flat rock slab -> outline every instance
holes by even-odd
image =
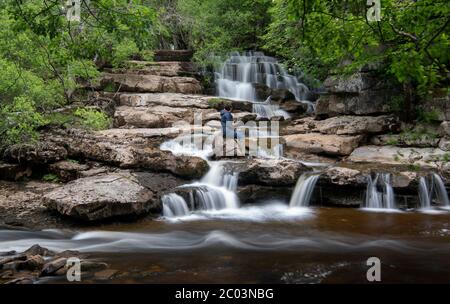
[[[352,136],[327,135],[319,133],[309,133],[305,134],[300,134],[288,135],[283,137],[288,148],[306,153],[310,153],[334,155],[342,155],[340,156],[350,155],[354,149],[358,146],[363,137],[362,135]]]
[[[141,185],[139,181],[133,174],[126,172],[114,173],[78,179],[52,191],[43,197],[44,204],[48,209],[56,211],[64,215],[75,218],[90,221],[95,221],[120,216],[129,216],[142,214],[148,212],[157,202],[157,197],[152,191]]]
[[[210,96],[196,95],[173,93],[121,93],[119,96],[119,101],[120,105],[125,106],[137,107],[138,106],[153,106],[157,105],[175,107],[190,107],[205,109],[209,108],[208,100],[214,98]]]
[[[171,77],[151,75],[129,74],[113,74],[105,73],[100,80],[100,87],[104,88],[110,85],[114,85],[114,87],[120,91],[125,92],[156,93],[162,93],[167,92],[172,93],[195,94],[202,93],[203,89],[199,81],[191,77]]]

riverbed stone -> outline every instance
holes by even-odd
[[[63,215],[79,219],[90,221],[100,220],[113,217],[139,215],[147,212],[156,206],[157,200],[155,193],[141,185],[136,177],[130,173],[126,172],[120,172],[79,179],[69,183],[43,196],[45,206],[51,210],[54,210]]]
[[[59,180],[63,182],[67,182],[76,179],[81,176],[81,171],[86,171],[90,169],[89,165],[83,164],[77,163],[79,162],[73,161],[64,160],[53,164],[49,165],[48,170],[52,173],[58,176]]]
[[[444,121],[440,124],[439,128],[439,132],[441,135],[442,136],[449,136],[450,138],[450,121]]]
[[[0,161],[0,180],[4,180],[15,181],[19,180],[24,177],[30,177],[32,173],[32,169],[28,166],[14,163],[5,163]]]
[[[5,150],[4,155],[5,159],[11,162],[23,164],[47,164],[59,161],[67,157],[67,150],[61,146],[55,144],[51,142],[46,142],[42,141],[35,144],[18,144],[10,146]]]

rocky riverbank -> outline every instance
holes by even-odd
[[[269,90],[274,104],[289,114],[289,118],[277,116],[265,118],[252,113],[253,103],[227,100],[205,95],[197,72],[192,64],[179,57],[180,61],[141,62],[133,61],[129,69],[107,70],[91,97],[107,102],[109,114],[113,121],[113,128],[101,131],[57,128],[42,130],[40,143],[10,146],[3,152],[0,170],[0,225],[31,228],[81,227],[87,224],[152,218],[160,215],[162,210],[161,197],[178,186],[200,179],[209,171],[209,162],[199,155],[188,155],[161,148],[161,144],[195,132],[210,135],[220,130],[220,117],[217,110],[224,103],[233,104],[235,119],[243,122],[272,120],[281,123],[280,142],[283,146],[284,158],[250,157],[228,158],[230,170],[239,173],[237,193],[242,203],[254,203],[263,198],[289,198],[298,179],[304,172],[321,171],[312,204],[348,207],[357,207],[361,205],[369,176],[380,172],[392,174],[392,185],[404,207],[417,205],[417,189],[420,178],[435,172],[442,176],[444,183],[450,187],[450,122],[448,118],[448,97],[431,100],[426,107],[432,107],[442,114],[433,123],[404,124],[389,107],[393,97],[399,94],[396,89],[367,69],[346,78],[334,75],[324,82],[328,93],[317,100],[315,113],[309,113],[307,104],[296,101],[291,93],[284,90]],[[212,150],[212,159],[220,159],[219,155]],[[195,116],[203,118],[201,124],[196,124]],[[264,88],[260,88],[257,94],[264,94]]]

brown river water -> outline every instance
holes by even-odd
[[[346,208],[308,208],[290,209],[284,205],[247,206],[240,209],[201,213],[177,219],[143,220],[137,223],[106,225],[93,231],[69,231],[53,230],[32,232],[4,230],[0,232],[0,251],[23,250],[36,243],[54,250],[74,249],[87,253],[90,257],[109,264],[111,269],[118,270],[117,275],[107,282],[122,283],[367,283],[366,272],[370,267],[365,263],[369,257],[378,257],[381,261],[381,281],[385,283],[450,283],[450,212],[445,210],[429,212],[408,211],[400,212],[379,212]],[[64,283],[66,278],[55,278],[41,283]],[[96,283],[96,278],[83,278],[83,283]]]

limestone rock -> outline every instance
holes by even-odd
[[[62,147],[58,145],[53,144],[50,142],[39,142],[35,144],[19,144],[13,145],[7,148],[4,153],[4,158],[9,161],[17,163],[43,164],[47,164],[59,161],[67,157],[67,151]]]
[[[362,135],[354,136],[325,135],[320,133],[308,133],[306,134],[300,134],[288,135],[283,137],[288,148],[291,149],[306,153],[324,154],[333,155],[343,155],[343,156],[351,154],[354,149],[358,146],[363,137]]]
[[[0,163],[0,180],[5,180],[16,181],[22,178],[23,177],[30,177],[32,173],[32,171],[30,167],[18,164],[5,163],[1,162]]]
[[[44,203],[46,207],[67,216],[79,219],[90,221],[100,220],[113,217],[122,216],[139,215],[148,212],[151,208],[155,207],[157,200],[155,193],[141,185],[136,177],[131,174],[126,172],[114,173],[92,177],[78,179],[52,191],[43,197]]]

